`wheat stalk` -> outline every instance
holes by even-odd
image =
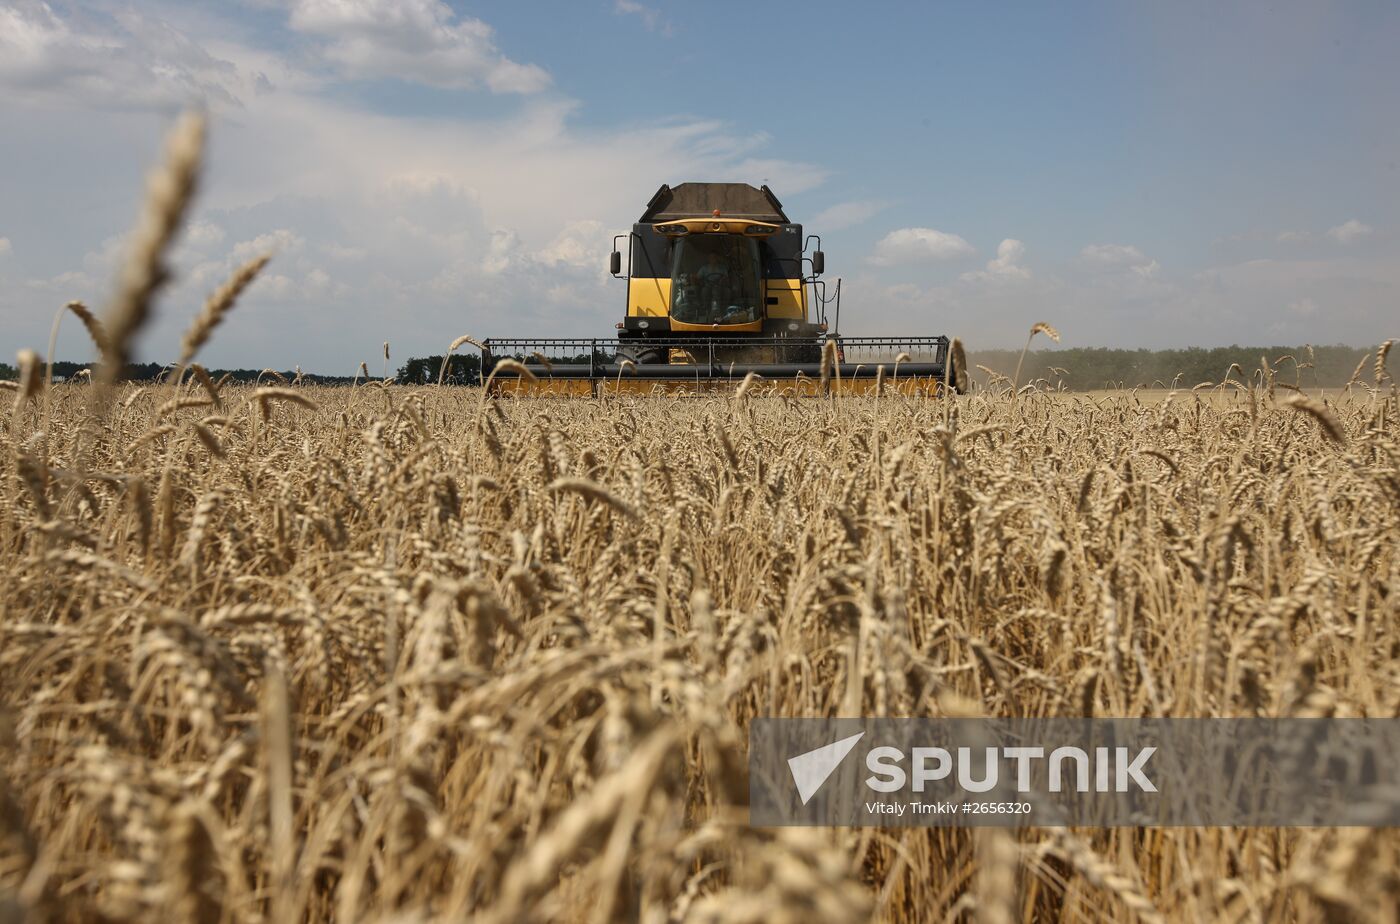
[[[1339,446],[1345,446],[1347,442],[1346,432],[1332,410],[1320,401],[1301,395],[1294,395],[1286,399],[1285,403],[1295,409],[1303,412],[1314,418],[1320,426],[1323,433],[1330,441]]]
[[[22,349],[17,353],[18,373],[18,382],[14,405],[16,411],[27,401],[37,398],[43,387],[43,376],[40,360],[34,350]]]
[[[270,406],[275,401],[282,401],[294,403],[313,411],[317,409],[317,405],[304,394],[291,388],[273,387],[261,387],[254,390],[251,399],[257,403],[261,416],[265,421],[268,417]]]
[[[117,289],[103,325],[106,331],[102,371],[103,381],[111,383],[119,377],[130,360],[132,338],[148,321],[151,299],[170,277],[164,258],[194,197],[202,161],[205,138],[205,119],[201,113],[188,113],[180,117],[167,138],[164,166],[150,175],[141,216],[132,234],[129,252],[120,272]]]
[[[235,270],[230,278],[210,295],[200,313],[183,336],[179,367],[186,367],[232,308],[240,295],[272,258],[270,253],[252,259]]]
[[[464,344],[469,343],[484,351],[485,349],[484,345],[470,336],[464,334],[453,340],[449,346],[440,369],[438,383],[439,387],[443,384],[445,373],[450,363],[451,358],[456,349]]]
[[[86,305],[79,301],[69,301],[64,308],[78,317],[101,355],[105,355],[108,351],[109,335],[101,322]]]
[[[1047,322],[1036,322],[1030,329],[1026,343],[1018,360],[1011,384],[1013,394],[1017,393],[1019,386],[1019,378],[1023,363],[1032,341],[1037,334],[1044,334],[1056,343],[1060,341],[1059,332]]]

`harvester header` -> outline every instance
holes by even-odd
[[[610,274],[627,282],[626,304],[613,339],[492,339],[484,342],[482,369],[493,391],[589,395],[604,390],[711,390],[732,387],[753,374],[782,390],[801,392],[832,388],[855,392],[890,386],[905,392],[934,393],[945,387],[961,388],[964,372],[953,367],[946,336],[848,338],[840,336],[840,280],[827,287],[821,239],[788,218],[779,200],[766,185],[695,182],[660,186],[629,233],[617,235],[610,261]]]

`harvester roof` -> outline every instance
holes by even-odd
[[[760,189],[744,183],[713,183],[689,182],[674,186],[662,185],[651,200],[639,221],[644,223],[670,221],[689,218],[711,217],[717,208],[723,216],[775,223],[786,224],[788,220],[777,198],[765,184]]]

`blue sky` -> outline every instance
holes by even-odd
[[[44,346],[55,309],[72,297],[103,305],[163,129],[181,107],[200,102],[212,113],[211,157],[203,195],[176,257],[180,272],[139,352],[167,360],[202,300],[238,262],[272,249],[275,261],[207,351],[209,363],[348,371],[390,340],[397,356],[437,352],[458,334],[607,335],[622,309],[622,286],[603,273],[612,233],[626,229],[660,181],[767,180],[797,220],[824,236],[829,276],[843,276],[846,333],[958,333],[974,348],[1016,344],[1035,320],[1054,322],[1069,345],[1174,346],[1232,343],[1372,343],[1400,333],[1400,7],[1393,4],[892,4],[595,2],[471,4],[423,0],[252,0],[246,3],[0,2],[0,350]],[[66,330],[59,353],[84,355],[80,331]]]

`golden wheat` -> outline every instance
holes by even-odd
[[[352,388],[223,386],[214,400],[127,387],[83,477],[69,464],[86,414],[78,384],[55,386],[49,466],[28,448],[37,418],[19,418],[0,458],[5,589],[0,592],[0,726],[11,728],[0,784],[14,809],[0,821],[0,898],[33,916],[133,918],[190,909],[211,919],[390,918],[517,920],[939,920],[960,910],[990,920],[1117,918],[1199,920],[1251,908],[1264,920],[1320,920],[1342,908],[1382,920],[1395,902],[1393,834],[1380,831],[1349,859],[1319,854],[1299,832],[1201,829],[999,833],[909,830],[891,840],[826,830],[807,846],[744,827],[743,742],[752,715],[916,714],[1218,716],[1394,713],[1397,557],[1399,414],[1379,416],[1371,398],[1269,402],[1239,417],[1224,399],[1194,392],[1154,407],[1131,397],[988,392],[945,402],[897,395],[805,403],[750,390],[741,402],[723,398],[478,399],[459,389],[389,387],[387,406]],[[1229,609],[1212,604],[1212,574],[1230,574]],[[1182,890],[1177,883],[1229,880],[1229,890]]]
[[[9,428],[0,428],[0,920],[762,922],[1119,920],[1395,921],[1400,835],[1382,829],[755,829],[747,823],[746,735],[755,716],[1395,716],[1400,709],[1400,395],[1383,393],[1385,346],[1372,390],[1274,398],[1272,369],[1144,402],[1136,393],[1058,394],[1014,376],[962,397],[918,398],[897,392],[803,401],[743,384],[737,397],[491,398],[479,390],[391,385],[325,387],[217,382],[191,364],[198,386],[118,386],[114,401],[87,399],[102,383],[44,384],[37,356],[24,357]],[[185,121],[149,204],[109,329],[87,325],[116,371],[163,272],[161,256],[192,188],[202,131]],[[189,361],[218,321],[207,305],[183,348]],[[832,346],[823,352],[823,385],[839,371]],[[223,318],[243,286],[211,299]],[[501,367],[531,381],[530,369],[509,359]]]

